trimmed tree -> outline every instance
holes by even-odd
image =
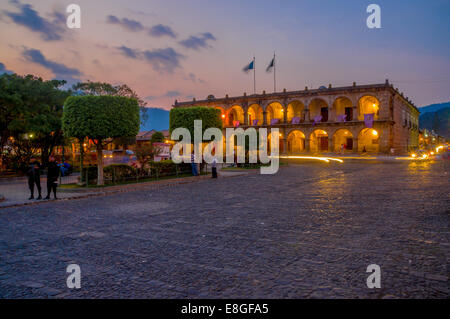
[[[209,128],[217,128],[222,129],[221,111],[219,109],[203,107],[189,107],[187,108],[173,108],[170,112],[170,134],[174,130],[178,128],[185,128],[189,130],[192,138],[194,135],[194,120],[202,120],[202,133]]]
[[[133,98],[106,95],[102,96],[97,96],[88,95],[84,96],[71,96],[65,102],[62,122],[65,136],[70,137],[87,137],[95,143],[97,151],[98,180],[97,185],[104,185],[103,170],[103,156],[102,152],[104,145],[108,143],[111,139],[122,137],[133,137],[138,134],[140,121],[139,108],[137,100]]]
[[[152,143],[156,143],[160,142],[158,143],[164,142],[165,138],[163,133],[158,131],[154,133],[153,134],[151,137],[151,143],[154,144]]]

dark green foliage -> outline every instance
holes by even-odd
[[[158,132],[153,133],[153,135],[151,137],[151,143],[162,142],[164,142],[165,138],[162,132],[156,131]]]
[[[65,100],[72,92],[59,89],[66,83],[58,80],[46,81],[31,75],[23,76],[4,74],[0,76],[0,150],[6,144],[9,137],[14,137],[14,154],[23,153],[23,148],[41,150],[41,162],[46,163],[49,156],[55,146],[63,144],[63,136],[61,128],[61,120],[63,109],[63,104]],[[12,161],[19,161],[26,160],[26,157],[17,157]]]
[[[129,165],[123,164],[111,164],[113,165],[106,166],[104,169],[104,178],[107,180],[114,182],[125,181],[136,178],[136,173],[137,173],[135,168]]]
[[[173,108],[170,112],[170,134],[177,128],[187,128],[190,132],[192,141],[194,137],[194,120],[202,120],[202,133],[209,128],[217,128],[222,129],[221,111],[218,109],[203,107],[192,107],[188,108]]]
[[[85,96],[72,96],[67,99],[64,105],[63,124],[64,134],[68,137],[89,137],[90,139],[103,140],[108,138],[131,137],[136,136],[139,131],[139,107],[136,99],[116,96],[96,96],[89,95]]]

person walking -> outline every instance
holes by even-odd
[[[195,163],[195,156],[193,152],[191,155],[191,167],[193,176],[198,176],[197,163]]]
[[[214,156],[214,158],[211,164],[212,170],[212,178],[216,178],[218,177],[217,172],[217,160]]]
[[[41,194],[40,173],[40,166],[38,162],[36,161],[32,161],[29,169],[27,172],[28,180],[28,184],[30,191],[31,196],[30,194],[29,200],[35,199],[34,198],[34,186],[35,184],[38,191],[38,196],[37,200],[43,199],[42,198]]]
[[[53,190],[54,198],[54,199],[58,199],[56,193],[58,180],[60,172],[60,169],[54,157],[50,156],[48,165],[47,182],[47,195],[45,199],[50,199],[51,190],[52,192]]]

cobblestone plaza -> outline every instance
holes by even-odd
[[[114,195],[43,203],[37,205],[0,209],[0,298],[40,297],[67,298],[306,298],[448,298],[449,226],[449,205],[448,162],[403,162],[393,163],[347,161],[343,164],[295,163],[282,167],[276,175],[261,175],[255,172],[231,178],[203,179],[198,182],[157,189],[140,189]],[[81,289],[68,290],[66,267],[74,262],[81,267]],[[368,289],[366,267],[377,263],[381,268],[381,289]]]

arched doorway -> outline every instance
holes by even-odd
[[[327,122],[329,118],[328,110],[328,106],[326,102],[324,100],[320,99],[313,99],[310,103],[309,105],[310,119],[313,123],[316,118],[317,120],[319,116],[321,116],[321,120],[316,122]]]
[[[342,147],[345,151],[352,151],[353,149],[353,136],[351,132],[349,130],[345,129],[338,129],[333,136],[333,144],[334,152],[341,152]]]
[[[275,124],[275,122],[279,123],[283,123],[284,119],[284,111],[283,107],[280,103],[276,102],[273,102],[268,105],[266,109],[267,115],[267,122],[270,126],[270,124]]]
[[[253,104],[249,106],[248,111],[248,125],[253,126],[262,125],[263,123],[263,110],[261,106],[257,104]]]
[[[287,151],[292,154],[300,153],[305,151],[305,137],[304,133],[298,130],[291,131],[287,138]]]
[[[290,103],[289,103],[287,107],[287,123],[289,124],[293,123],[293,122],[294,117],[295,118],[300,120],[295,121],[296,123],[301,121],[303,120],[302,116],[304,109],[304,105],[302,102],[298,101],[294,101]]]
[[[351,100],[345,97],[339,97],[334,101],[333,106],[335,118],[334,121],[338,122],[351,121],[353,120],[353,109]]]
[[[361,131],[358,136],[358,152],[379,152],[379,142],[380,134],[377,130],[370,128],[366,128],[362,130]]]
[[[359,100],[359,120],[362,121],[364,120],[364,115],[367,114],[374,114],[374,120],[377,120],[379,117],[379,110],[380,104],[379,100],[375,97],[373,96],[368,95],[361,97]]]
[[[313,152],[327,152],[328,150],[328,134],[327,132],[323,130],[317,129],[310,135],[310,150]]]
[[[244,112],[241,106],[237,105],[235,105],[229,109],[228,112],[227,121],[228,126],[236,126],[243,125],[244,123]]]

